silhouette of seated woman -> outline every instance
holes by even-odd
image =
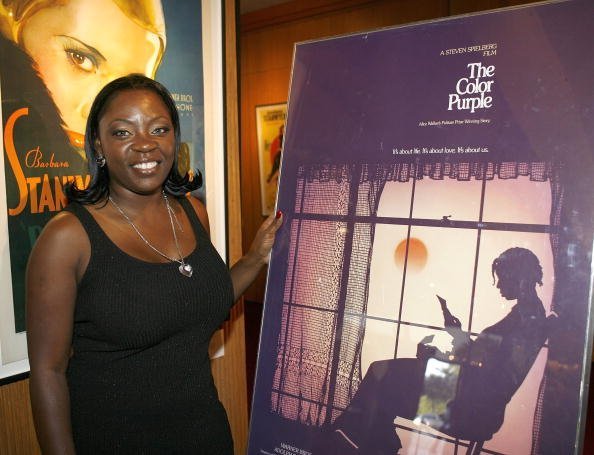
[[[457,319],[445,329],[453,336],[451,354],[436,353],[433,347],[419,345],[417,358],[394,359],[372,362],[348,408],[336,419],[323,445],[315,453],[327,453],[395,454],[402,445],[392,424],[397,416],[412,420],[415,416],[422,391],[426,363],[430,356],[446,358],[453,354],[460,362],[461,366],[455,398],[448,402],[446,412],[440,416],[443,424],[437,429],[453,437],[465,440],[482,441],[490,439],[503,423],[505,408],[527,375],[546,338],[546,323],[545,310],[536,292],[536,284],[542,285],[542,268],[537,257],[528,249],[515,247],[504,251],[492,264],[492,276],[503,298],[517,301],[509,313],[500,321],[484,330],[473,341],[468,333],[457,329]],[[444,311],[447,327],[448,320]]]

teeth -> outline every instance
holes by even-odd
[[[146,162],[140,163],[133,165],[134,168],[141,169],[145,170],[154,168],[157,164],[157,162],[153,161],[151,162]]]

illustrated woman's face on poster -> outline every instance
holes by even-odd
[[[164,21],[159,0],[129,1],[129,8],[121,8],[125,1],[105,0],[66,0],[39,8],[23,21],[18,33],[18,43],[33,59],[37,69],[54,99],[67,129],[71,132],[83,134],[91,103],[100,89],[111,80],[130,73],[140,73],[150,77],[154,76],[162,55],[164,44]],[[140,12],[140,16],[148,3],[150,7],[149,14],[144,17],[132,17]],[[153,24],[142,24],[148,18]],[[162,35],[156,32],[161,27]]]

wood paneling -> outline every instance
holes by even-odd
[[[225,344],[225,352],[224,356],[216,359],[211,362],[214,380],[218,390],[219,397],[225,408],[229,419],[234,442],[236,455],[244,454],[247,442],[247,393],[245,359],[245,340],[244,323],[243,302],[239,302],[232,310],[229,321],[224,324]]]
[[[347,6],[359,6],[368,3],[372,3],[374,0],[292,0],[267,8],[243,15],[241,19],[241,31],[244,32],[272,25],[277,25],[282,23],[291,22],[329,12],[344,10]]]
[[[226,127],[227,201],[228,263],[233,264],[242,256],[241,239],[241,217],[239,175],[239,139],[238,116],[238,94],[236,44],[236,0],[224,0],[225,18],[225,113]],[[245,359],[245,340],[243,300],[234,306],[231,312],[230,320],[224,324],[225,342],[225,355],[212,361],[213,374],[219,393],[219,397],[226,409],[233,436],[236,455],[245,453],[247,442],[247,393]]]
[[[0,455],[35,455],[40,453],[34,429],[29,397],[28,385],[29,381],[25,379],[5,385],[0,388]]]
[[[450,15],[464,14],[469,13],[494,9],[521,5],[535,2],[538,0],[475,0],[471,1],[467,0],[450,0]]]

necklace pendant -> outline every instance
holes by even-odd
[[[178,269],[181,274],[187,277],[191,277],[193,273],[193,268],[190,264],[184,263],[180,264],[180,265]]]

